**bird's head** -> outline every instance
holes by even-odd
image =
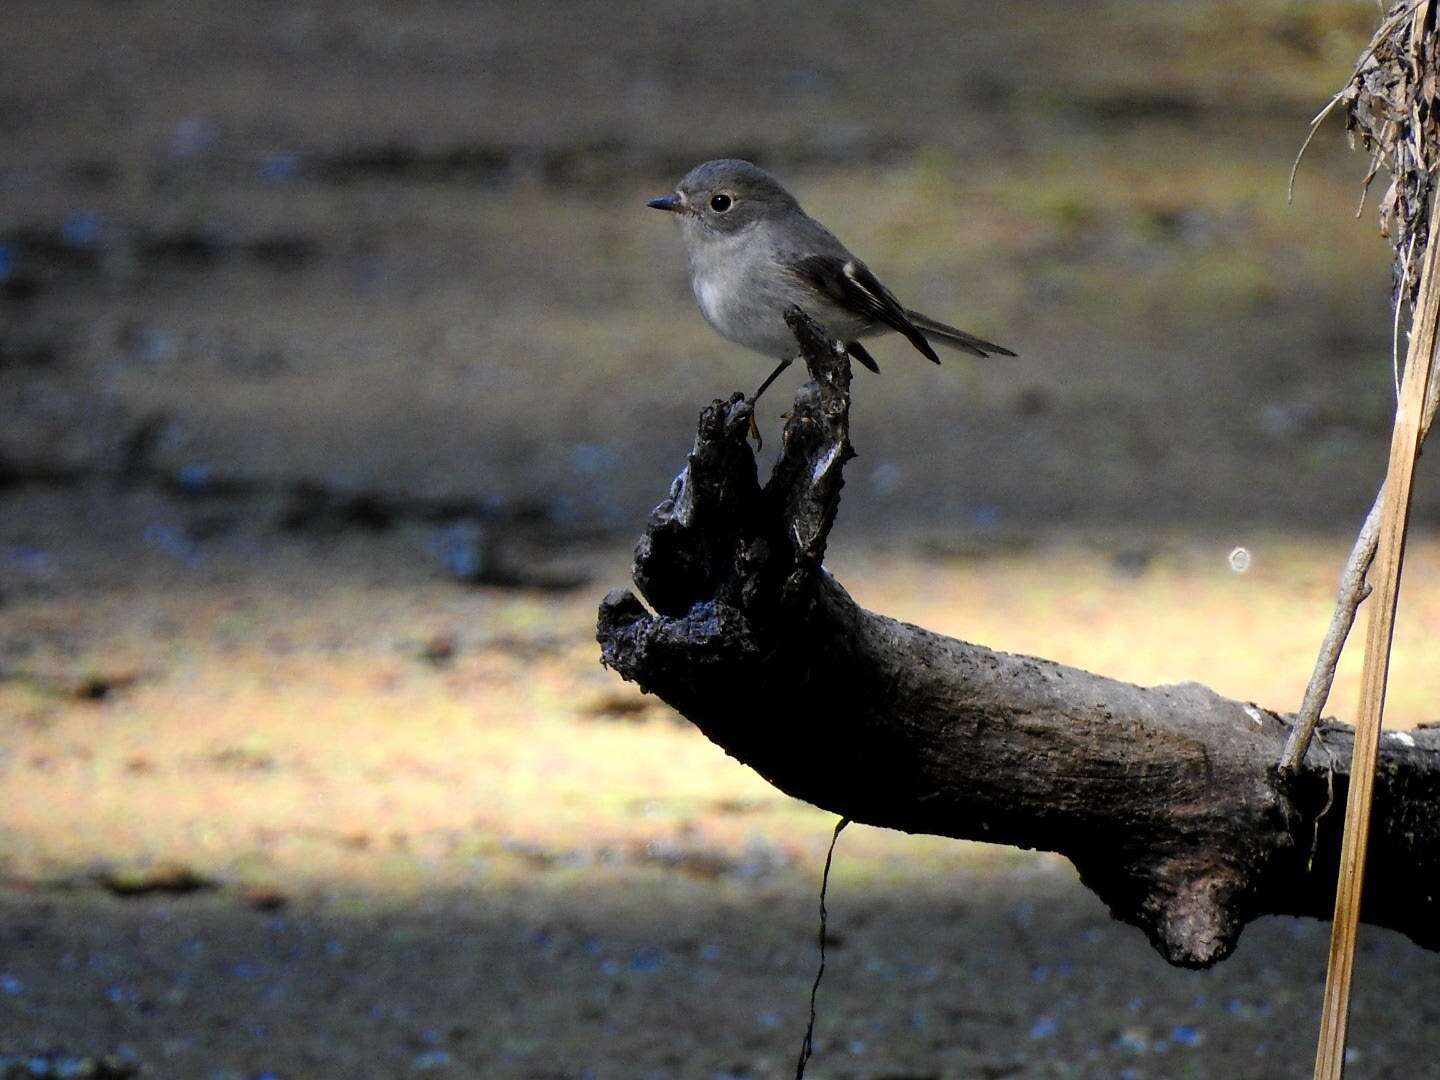
[[[733,235],[753,225],[799,209],[798,203],[773,176],[751,163],[737,159],[721,159],[706,162],[694,168],[682,179],[673,193],[650,200],[647,205],[653,208],[674,212],[678,215],[687,234],[696,237]]]

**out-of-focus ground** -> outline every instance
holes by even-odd
[[[714,338],[692,307],[673,224],[642,206],[703,157],[741,153],[772,167],[911,304],[1017,348],[1019,360],[932,367],[895,342],[875,345],[883,376],[858,375],[853,463],[830,566],[865,605],[948,633],[1146,683],[1198,679],[1226,694],[1293,709],[1328,616],[1336,573],[1383,468],[1391,404],[1388,257],[1369,210],[1352,219],[1364,162],[1324,128],[1287,208],[1284,180],[1308,118],[1343,80],[1377,19],[1371,2],[812,5],[20,3],[5,8],[0,109],[0,1054],[116,1054],[156,1077],[775,1077],[792,1070],[812,974],[816,880],[832,820],[771,790],[667,711],[599,669],[591,628],[599,595],[627,579],[626,550],[681,462],[702,403],[757,382],[769,365]],[[822,995],[815,1078],[1307,1076],[1326,947],[1322,925],[1267,919],[1212,973],[1174,972],[1051,857],[856,828],[842,838],[831,899],[836,946]],[[1354,1005],[1354,1076],[1437,1077],[1435,959],[1393,935],[1366,931]],[[1399,726],[1436,719],[1440,482],[1423,461],[1388,713]],[[1347,656],[1332,708],[1345,716],[1356,698],[1359,652]],[[761,422],[775,432],[787,392],[775,390]]]
[[[184,566],[124,541],[122,522],[155,509],[117,499],[103,521],[66,520],[65,533],[116,545],[102,563],[63,551],[0,616],[4,652],[0,930],[0,1014],[10,1052],[58,1047],[127,1053],[160,1077],[388,1077],[418,1074],[509,1077],[782,1077],[798,1045],[813,968],[817,875],[833,819],[772,790],[669,711],[597,668],[591,596],[457,588],[423,564],[424,530],[279,542],[243,529]],[[842,837],[830,899],[835,946],[822,996],[815,1077],[1303,1076],[1309,1057],[1328,935],[1321,923],[1270,919],[1249,928],[1235,956],[1207,974],[1168,969],[1136,930],[1113,923],[1060,858],[855,827]],[[959,552],[846,544],[831,565],[866,605],[1015,651],[1038,653],[1148,683],[1198,676],[1223,692],[1283,706],[1297,700],[1343,546],[1256,535],[1244,575],[1229,568],[1229,537],[1158,536],[1117,558],[1113,538],[1036,537],[1031,549]],[[1365,931],[1353,1027],[1359,1076],[1433,1077],[1434,957],[1391,933]],[[1440,543],[1424,537],[1415,545],[1396,658],[1393,711],[1402,724],[1433,713],[1433,641],[1440,628]],[[592,552],[597,573],[623,581],[624,551]],[[83,588],[46,593],[45,573],[77,575]],[[32,520],[66,514],[38,498],[20,503]],[[1336,701],[1355,700],[1355,670],[1348,664]]]
[[[612,5],[312,3],[241,6],[215,0],[191,4],[20,3],[10,7],[0,113],[0,270],[5,306],[2,459],[12,471],[148,469],[200,479],[266,478],[544,506],[552,513],[627,525],[652,504],[690,433],[697,403],[757,384],[769,364],[716,338],[693,310],[673,222],[642,205],[706,156],[746,153],[773,167],[907,302],[1014,346],[1022,359],[932,368],[900,342],[876,345],[884,375],[861,379],[855,438],[864,456],[846,510],[851,523],[985,518],[1112,525],[1254,520],[1343,529],[1363,510],[1381,468],[1391,402],[1387,253],[1369,209],[1355,221],[1364,157],[1347,152],[1337,125],[1318,137],[1287,207],[1285,177],[1310,115],[1344,79],[1376,16],[1368,2],[916,4],[901,15],[871,4]],[[1440,484],[1428,479],[1417,506],[1433,520]]]

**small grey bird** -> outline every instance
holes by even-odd
[[[704,318],[724,338],[781,361],[750,400],[756,401],[794,359],[799,347],[783,315],[793,305],[813,317],[841,342],[854,359],[877,374],[879,366],[858,339],[889,331],[901,332],[922,355],[940,364],[929,339],[982,358],[995,354],[1014,356],[1012,351],[906,308],[829,230],[806,214],[794,197],[771,174],[741,159],[708,160],[688,172],[673,193],[650,200],[647,206],[676,213],[687,250],[692,289]]]

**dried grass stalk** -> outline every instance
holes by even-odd
[[[1335,666],[1359,605],[1372,588],[1366,580],[1374,562],[1376,600],[1371,614],[1354,745],[1326,983],[1314,1075],[1315,1080],[1343,1080],[1356,937],[1363,887],[1376,763],[1415,463],[1440,399],[1440,379],[1434,379],[1440,315],[1440,247],[1430,248],[1431,229],[1440,229],[1440,203],[1434,198],[1434,176],[1440,149],[1436,114],[1440,74],[1434,0],[1404,0],[1386,15],[1348,83],[1316,121],[1337,104],[1344,104],[1352,146],[1357,137],[1372,160],[1362,185],[1366,190],[1383,166],[1392,180],[1379,205],[1381,231],[1394,245],[1393,296],[1397,318],[1401,304],[1410,304],[1412,323],[1403,384],[1400,388],[1386,480],[1350,556],[1337,607],[1281,765],[1295,769],[1303,758],[1333,681]]]
[[[1379,205],[1379,229],[1394,247],[1393,286],[1397,332],[1401,306],[1413,308],[1419,289],[1419,273],[1429,241],[1430,206],[1433,199],[1440,156],[1440,42],[1436,32],[1436,0],[1403,0],[1387,12],[1371,42],[1361,54],[1350,80],[1314,119],[1305,146],[1333,109],[1344,106],[1349,138],[1369,155],[1370,163],[1361,186],[1367,190],[1383,166],[1391,181]],[[1343,646],[1370,587],[1366,579],[1376,551],[1383,485],[1343,571],[1337,604],[1281,762],[1282,769],[1295,770],[1304,757],[1329,696]],[[1440,399],[1440,381],[1432,378],[1419,428],[1422,442],[1432,425]]]

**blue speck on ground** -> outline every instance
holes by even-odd
[[[1203,1036],[1199,1030],[1188,1025],[1178,1025],[1171,1031],[1170,1040],[1185,1047],[1195,1047],[1203,1043]]]
[[[971,516],[973,524],[983,527],[992,527],[999,523],[1001,516],[1001,510],[999,506],[994,504],[980,504],[973,509]]]
[[[53,563],[52,556],[45,550],[25,545],[11,547],[5,554],[3,562],[17,569],[32,573],[40,573],[50,569]]]
[[[262,163],[260,169],[261,178],[267,182],[276,183],[292,179],[298,174],[300,166],[300,157],[294,153],[282,152],[268,156]]]
[[[484,568],[483,532],[478,524],[471,522],[458,522],[436,530],[432,535],[427,546],[431,555],[450,576],[463,580],[469,580],[478,576]]]
[[[643,947],[636,950],[627,964],[630,971],[647,973],[660,970],[665,965],[665,957],[661,950],[650,947]]]
[[[195,463],[182,466],[177,473],[176,481],[181,490],[190,494],[199,494],[204,492],[210,485],[212,478],[212,472],[208,465]]]
[[[94,212],[86,210],[76,210],[67,214],[63,220],[61,232],[65,244],[73,248],[82,249],[92,249],[98,242],[100,229],[99,218]]]
[[[1032,1039],[1042,1039],[1047,1038],[1054,1034],[1058,1028],[1058,1023],[1053,1016],[1043,1016],[1035,1020],[1028,1035]]]

